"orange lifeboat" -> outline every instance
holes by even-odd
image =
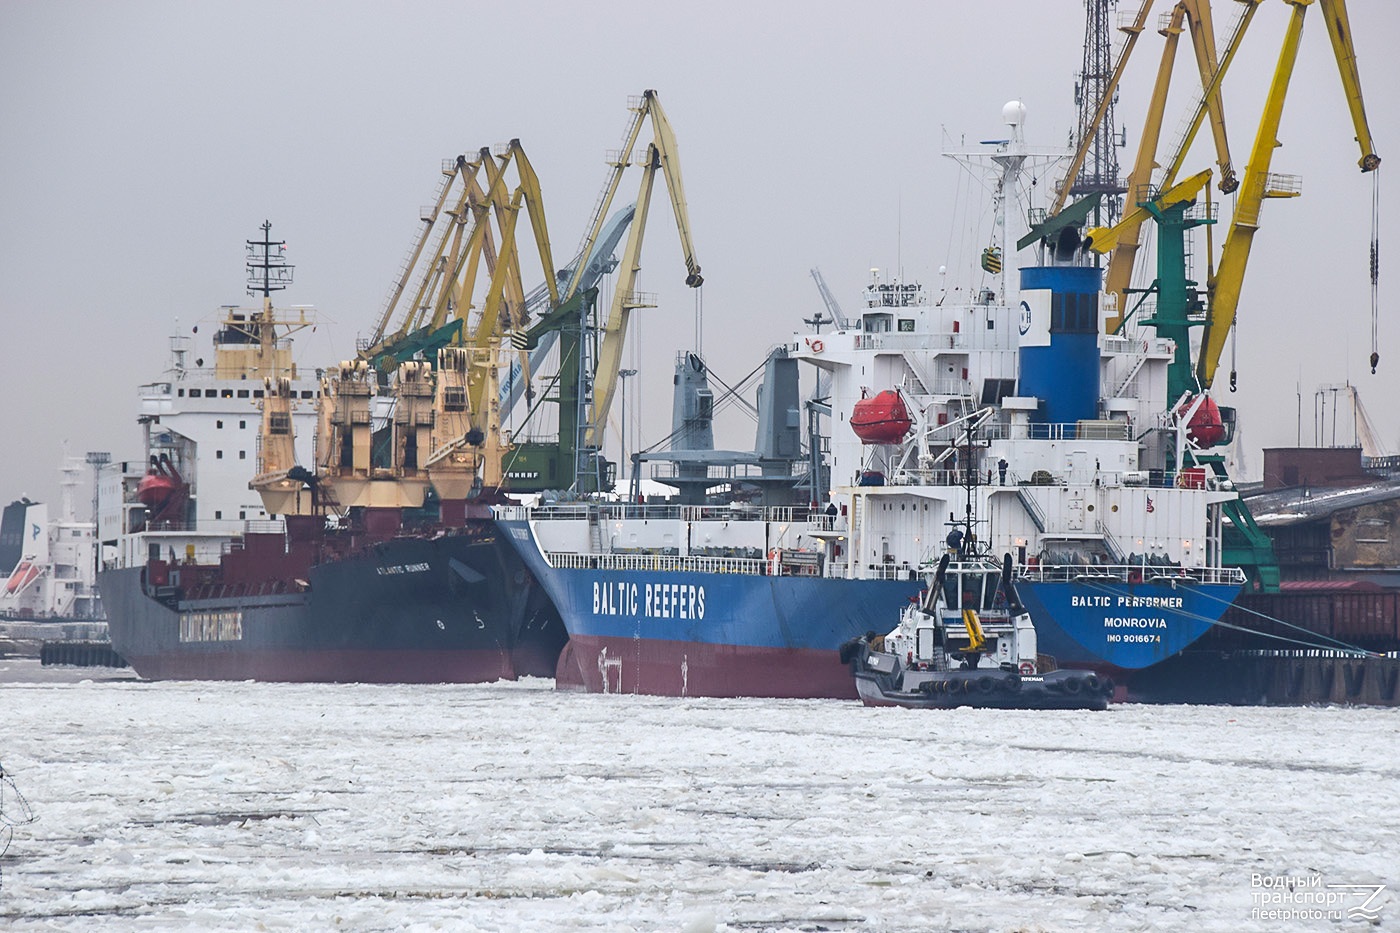
[[[1225,439],[1226,429],[1218,405],[1208,396],[1199,407],[1188,424],[1188,435],[1192,441],[1202,448],[1210,448],[1219,444]],[[1195,401],[1195,397],[1187,397],[1177,411],[1181,412],[1188,410]]]
[[[10,594],[15,594],[26,588],[41,572],[39,567],[29,560],[23,560],[17,565],[5,584],[5,593]]]
[[[872,397],[864,396],[854,404],[850,419],[850,426],[864,444],[891,444],[900,442],[908,433],[913,423],[901,395],[897,390],[884,390]]]
[[[166,454],[159,457],[151,456],[149,469],[139,482],[136,494],[138,499],[148,510],[148,523],[153,524],[160,522],[177,520],[188,494],[188,489],[180,474]]]

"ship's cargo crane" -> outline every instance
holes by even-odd
[[[844,330],[850,328],[850,323],[842,308],[827,284],[819,268],[813,267],[809,272],[814,281],[827,311],[838,330]]]

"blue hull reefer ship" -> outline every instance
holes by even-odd
[[[928,569],[949,552],[962,559],[1011,555],[1018,590],[1039,634],[1040,668],[1087,667],[1122,684],[1131,672],[1171,658],[1202,636],[1225,612],[1246,580],[1241,570],[1223,565],[1225,531],[1234,522],[1239,498],[1220,461],[1202,452],[1223,439],[1219,412],[1204,394],[1175,398],[1167,376],[1178,346],[1145,323],[1105,333],[1111,305],[1084,236],[1083,201],[1013,242],[1006,206],[1027,178],[1058,153],[1033,151],[1020,139],[1024,108],[1013,102],[1003,110],[1011,137],[955,158],[987,172],[998,238],[985,251],[975,285],[929,298],[920,285],[872,276],[859,318],[834,331],[793,339],[782,352],[817,368],[830,385],[830,500],[820,509],[678,506],[664,512],[628,505],[585,504],[496,510],[519,553],[559,609],[570,639],[558,669],[559,682],[593,689],[680,695],[851,696],[852,684],[836,655],[843,641],[883,630],[920,591]],[[1002,266],[1012,244],[1026,251],[1017,275]]]

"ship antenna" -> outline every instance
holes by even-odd
[[[965,426],[964,437],[965,449],[960,458],[964,472],[963,481],[966,498],[964,530],[967,552],[970,557],[979,556],[983,544],[975,538],[976,519],[975,498],[975,488],[978,484],[978,467],[974,465],[972,455],[974,447],[973,428],[977,419],[969,418]]]
[[[285,261],[286,241],[271,241],[270,236],[271,222],[266,220],[260,228],[264,234],[261,240],[245,241],[247,255],[246,268],[248,272],[247,292],[251,297],[260,295],[267,300],[273,291],[282,290],[292,284],[294,267]]]

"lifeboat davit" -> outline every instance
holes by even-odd
[[[158,473],[147,473],[140,481],[137,488],[137,498],[152,513],[161,511],[181,489],[181,481],[169,475]]]
[[[27,587],[40,573],[40,568],[28,560],[23,560],[14,570],[5,584],[5,593],[12,595],[18,593]]]
[[[850,418],[850,426],[864,444],[891,444],[900,442],[908,433],[913,423],[900,393],[895,390],[884,390],[872,397],[864,397],[855,403]]]
[[[1188,423],[1188,437],[1201,448],[1208,448],[1216,446],[1224,440],[1226,429],[1218,406],[1211,398],[1206,397]],[[1195,403],[1195,397],[1188,397],[1177,411],[1185,412]]]
[[[152,456],[148,470],[137,485],[136,498],[148,509],[148,521],[171,521],[175,516],[165,513],[177,511],[188,492],[182,477],[165,454],[158,458]]]

